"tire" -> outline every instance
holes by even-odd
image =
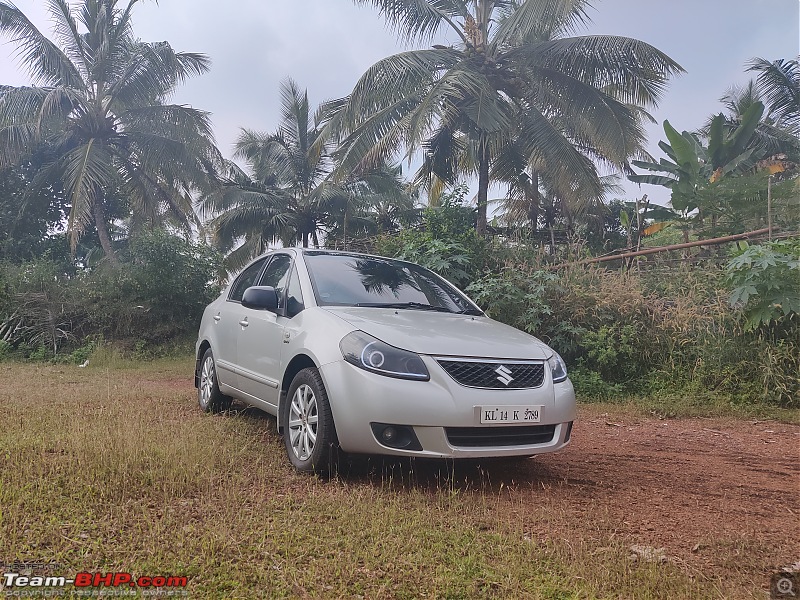
[[[332,474],[338,470],[339,446],[327,393],[317,368],[305,368],[296,375],[291,384],[285,400],[286,404],[281,411],[284,443],[289,460],[298,471],[322,474]]]
[[[225,395],[220,391],[216,371],[216,367],[212,351],[209,347],[205,352],[201,361],[199,376],[198,395],[198,404],[203,412],[218,413],[228,410],[231,404],[231,397]]]

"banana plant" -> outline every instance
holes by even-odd
[[[731,179],[751,173],[765,153],[764,149],[751,143],[764,111],[764,103],[754,102],[743,115],[737,128],[726,131],[724,114],[713,117],[707,136],[702,139],[698,134],[685,131],[679,133],[668,121],[664,121],[664,129],[668,142],[660,141],[659,146],[666,155],[658,163],[643,161],[632,161],[633,165],[651,173],[629,175],[632,182],[664,186],[672,190],[670,205],[683,222],[694,220],[700,222],[710,214],[713,223],[724,208],[724,198],[729,197]]]

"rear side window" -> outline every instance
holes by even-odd
[[[232,285],[229,293],[228,300],[237,302],[241,302],[244,293],[246,289],[254,285],[259,272],[264,264],[266,258],[262,258],[245,269],[236,279]]]

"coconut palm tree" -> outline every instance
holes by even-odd
[[[779,59],[771,62],[762,58],[754,58],[749,62],[748,71],[757,72],[756,86],[768,109],[766,117],[778,127],[792,131],[796,136],[800,125],[800,63],[796,60]]]
[[[488,191],[493,165],[509,143],[516,143],[526,162],[557,164],[570,171],[584,189],[602,189],[593,160],[601,160],[622,169],[630,156],[640,153],[645,137],[640,108],[656,105],[669,76],[682,70],[672,59],[643,41],[615,36],[572,36],[577,26],[587,21],[588,0],[354,0],[374,7],[408,41],[424,41],[446,31],[455,36],[456,44],[406,51],[381,60],[367,70],[348,97],[337,102],[329,127],[346,135],[338,155],[344,172],[365,168],[394,154],[398,147],[404,147],[408,156],[424,148],[433,185],[439,180],[454,182],[465,175],[478,176],[478,232],[485,232]]]
[[[235,157],[244,161],[249,169],[245,171],[230,162],[229,176],[222,186],[205,195],[201,202],[201,213],[210,218],[210,226],[216,243],[224,252],[233,249],[227,260],[230,270],[236,270],[273,243],[320,247],[320,234],[337,228],[357,215],[364,201],[374,195],[395,197],[402,194],[399,171],[378,168],[334,180],[330,177],[333,167],[334,142],[323,134],[323,111],[312,114],[306,90],[302,90],[290,78],[281,84],[281,124],[276,132],[267,134],[243,128],[235,146]]]
[[[47,2],[53,24],[54,42],[41,33],[19,9],[9,2],[0,0],[0,33],[17,46],[18,56],[34,81],[31,87],[0,86],[0,167],[16,164],[39,145],[46,145],[54,159],[40,170],[30,189],[58,180],[69,195],[68,231],[73,249],[86,228],[95,226],[105,255],[113,262],[117,262],[109,230],[106,200],[110,194],[121,193],[127,197],[133,222],[155,224],[167,218],[188,227],[187,215],[192,215],[189,193],[194,186],[206,181],[220,157],[214,145],[208,114],[190,107],[166,103],[177,85],[187,78],[208,71],[210,62],[203,54],[175,52],[167,42],[147,43],[137,40],[131,28],[131,12],[137,0],[130,0],[123,8],[118,0],[84,0],[75,8],[65,0],[51,0]]]

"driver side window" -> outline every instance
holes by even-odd
[[[281,309],[285,307],[286,303],[286,288],[288,283],[290,270],[292,262],[290,256],[286,254],[279,254],[273,256],[258,284],[260,286],[270,286],[274,288],[276,292],[278,300],[278,308]]]
[[[228,301],[241,302],[245,290],[253,285],[266,259],[266,257],[257,261],[245,269],[237,278],[232,285],[229,294]]]

